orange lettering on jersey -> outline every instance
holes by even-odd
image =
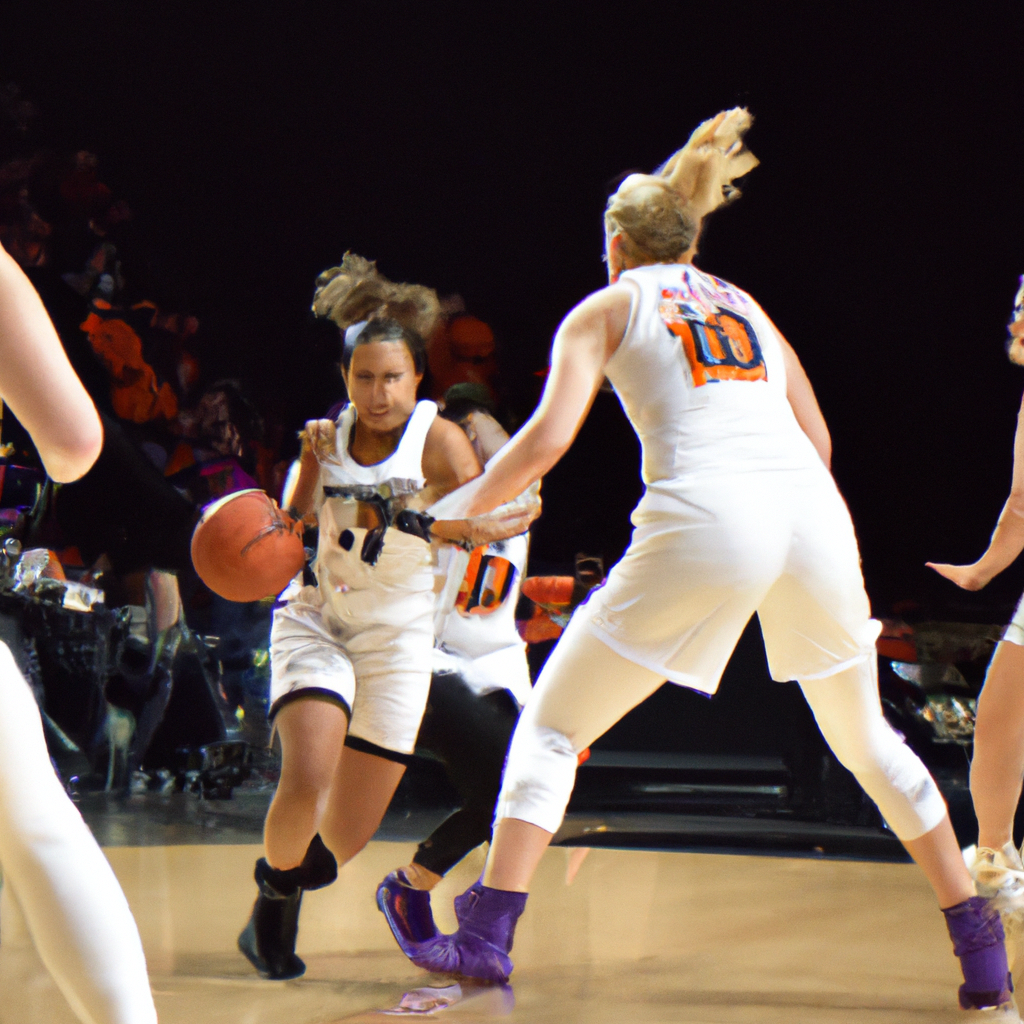
[[[659,313],[670,332],[679,337],[690,367],[694,384],[698,387],[710,382],[767,380],[767,371],[760,345],[750,322],[737,313],[719,306],[714,312],[700,313],[692,304],[666,298],[659,304]]]

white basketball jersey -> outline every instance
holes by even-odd
[[[620,279],[633,282],[639,289],[623,339],[605,370],[642,444],[642,476],[648,490],[641,507],[659,508],[661,496],[671,499],[674,481],[687,481],[734,471],[822,468],[820,458],[797,422],[789,402],[783,352],[776,330],[753,298],[736,287],[688,264],[659,264],[629,270]]]
[[[355,407],[350,403],[344,407],[337,420],[335,453],[332,459],[321,462],[321,486],[360,485],[378,487],[384,484],[399,485],[408,492],[421,490],[425,485],[422,467],[423,448],[427,434],[437,414],[437,406],[433,401],[424,400],[417,402],[400,441],[394,452],[382,462],[367,466],[354,461],[349,452],[350,437],[357,418]]]
[[[356,420],[355,406],[348,404],[338,418],[335,455],[320,462],[320,477],[317,497],[319,532],[316,572],[324,602],[346,628],[354,628],[364,621],[399,626],[409,617],[413,605],[419,608],[419,594],[428,593],[433,601],[431,546],[425,541],[390,527],[385,533],[383,549],[375,566],[362,560],[361,551],[367,529],[351,526],[353,504],[362,489],[385,498],[419,491],[426,485],[421,464],[425,439],[438,411],[435,402],[419,401],[394,452],[384,461],[365,467],[349,455],[350,436]]]

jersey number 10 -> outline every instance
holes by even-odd
[[[748,320],[735,312],[720,307],[702,322],[694,318],[691,310],[680,304],[663,302],[659,311],[668,329],[680,339],[691,369],[694,385],[701,386],[709,382],[768,380],[763,354],[754,329]]]

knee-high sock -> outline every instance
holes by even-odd
[[[88,1024],[155,1024],[156,1018],[141,941],[126,900],[108,862],[55,775],[47,753],[37,706],[6,645],[0,642],[0,858],[6,877],[21,905],[38,952],[77,1016]]]

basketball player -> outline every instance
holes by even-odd
[[[106,859],[54,773],[45,743],[37,706],[16,662],[21,651],[5,642],[16,636],[16,624],[0,619],[0,862],[23,910],[37,950],[77,1017],[88,1024],[153,1024],[156,1019],[141,942],[127,902]],[[49,475],[59,483],[80,478],[97,458],[104,438],[96,409],[72,369],[41,302],[15,261],[0,247],[0,395],[29,432]]]
[[[601,590],[576,612],[545,668],[513,736],[484,877],[456,902],[459,931],[423,943],[413,959],[423,967],[500,981],[508,976],[515,923],[525,907],[530,880],[566,809],[580,752],[666,680],[712,694],[747,619],[758,611],[773,678],[798,680],[828,743],[873,799],[935,889],[964,972],[960,1004],[971,1009],[1013,1005],[1000,918],[976,892],[956,844],[943,799],[928,772],[883,719],[877,691],[875,645],[879,625],[871,619],[850,516],[829,472],[830,438],[809,382],[792,349],[750,295],[692,265],[702,218],[737,193],[730,182],[757,164],[741,143],[751,117],[737,108],[704,123],[657,174],[628,176],[609,201],[605,216],[609,286],[574,308],[555,335],[551,369],[538,410],[478,480],[430,510],[435,516],[483,513],[543,476],[568,448],[607,374],[642,442],[645,494],[635,512],[632,544]]]
[[[377,902],[403,952],[437,934],[430,906],[430,891],[464,856],[491,837],[491,826],[508,744],[519,713],[532,689],[524,644],[516,628],[515,611],[528,554],[528,534],[524,533],[471,551],[446,545],[439,554],[445,581],[435,614],[435,641],[430,692],[416,747],[443,762],[462,804],[420,844],[410,864],[388,875],[377,889]],[[448,390],[443,416],[459,424],[466,433],[484,466],[510,438],[485,405],[469,397],[452,396],[462,385]]]
[[[431,534],[430,521],[415,511],[480,473],[480,463],[466,434],[455,424],[437,416],[437,405],[416,398],[425,367],[424,338],[437,314],[437,299],[429,289],[392,284],[382,301],[373,265],[348,253],[343,264],[320,275],[313,308],[343,328],[342,373],[350,401],[336,421],[310,421],[305,429],[298,478],[287,500],[297,518],[316,510],[319,528],[315,586],[301,587],[275,613],[271,637],[271,717],[282,747],[282,773],[265,825],[265,857],[256,864],[256,879],[260,893],[238,946],[260,972],[277,978],[298,976],[305,967],[293,953],[280,955],[292,945],[302,891],[331,883],[337,870],[364,847],[378,827],[413,750],[430,686],[434,599],[430,538],[465,540],[464,524],[446,524]],[[523,532],[521,522],[504,535]],[[366,291],[377,289],[367,305]],[[370,315],[352,324],[352,316]]]
[[[971,871],[981,894],[997,898],[997,905],[1019,919],[1024,908],[1024,865],[1013,843],[1013,826],[1024,774],[1024,603],[1023,597],[994,652],[978,702],[970,785],[979,828],[977,847],[971,856]],[[1016,430],[1011,490],[988,547],[979,560],[970,565],[926,564],[965,590],[978,591],[1012,563],[1024,549],[1024,405],[1022,401]],[[1024,281],[1022,277],[1009,330],[1008,354],[1013,363],[1024,366]]]

